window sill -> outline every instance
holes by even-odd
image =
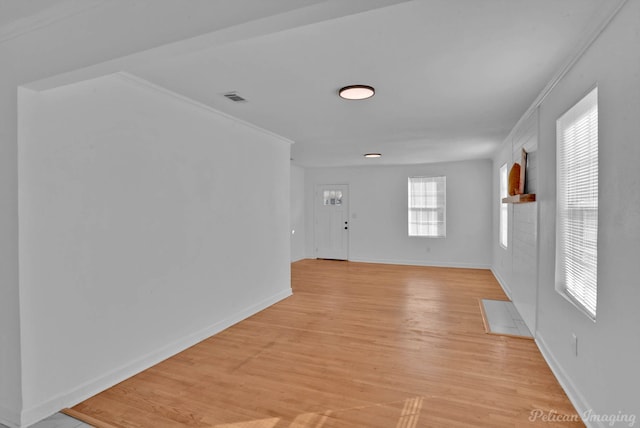
[[[590,320],[594,323],[596,323],[596,319],[594,315],[593,315],[583,307],[584,306],[575,300],[577,299],[574,298],[564,290],[556,288],[556,292],[566,300],[580,312],[586,316]]]

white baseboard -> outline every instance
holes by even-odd
[[[467,263],[445,262],[439,261],[417,260],[382,259],[349,258],[349,261],[356,262],[368,263],[391,264],[402,265],[417,266],[440,267],[462,268],[477,269],[489,269],[492,267],[488,264],[476,263]]]
[[[19,422],[20,414],[17,412],[1,405],[0,406],[0,424],[4,425],[10,428],[19,428]]]
[[[39,421],[65,408],[71,407],[125,380],[198,343],[205,339],[214,335],[284,299],[292,295],[291,287],[252,305],[239,312],[216,323],[186,336],[115,369],[108,373],[78,386],[73,389],[23,411],[15,420],[20,420],[20,426],[13,422],[0,420],[0,422],[12,428],[26,427]],[[10,415],[9,411],[2,414]]]
[[[542,337],[536,336],[535,341],[542,355],[569,399],[575,408],[577,412],[581,417],[593,408],[588,404],[586,400],[572,382],[558,362]],[[600,421],[588,420],[584,422],[587,428],[603,428],[606,426]]]
[[[541,338],[536,331],[534,340],[543,357],[577,412],[581,417],[592,408],[576,387],[558,362],[542,337]],[[511,292],[506,282],[494,268],[490,269],[511,301],[512,299]],[[588,420],[584,422],[587,428],[604,428],[603,422],[598,421]]]
[[[511,291],[508,286],[506,282],[496,270],[492,267],[491,266],[491,271],[501,287],[509,299],[509,300],[513,301]]]

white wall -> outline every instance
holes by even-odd
[[[106,77],[40,93],[24,93],[19,145],[20,213],[20,256],[23,386],[23,425],[83,399],[219,331],[290,294],[289,223],[289,142],[144,84],[117,76]]]
[[[18,252],[18,210],[17,157],[17,93],[14,83],[17,76],[9,74],[14,70],[3,65],[0,81],[0,423],[8,424],[19,420],[19,413],[22,405],[21,394],[20,334]],[[0,43],[0,58],[6,58],[6,51]]]
[[[291,173],[290,182],[291,192],[290,196],[291,206],[291,261],[294,262],[305,258],[306,244],[305,211],[305,171],[302,167],[291,165]]]
[[[72,82],[118,70],[164,55],[177,53],[172,42],[211,32],[205,39],[194,37],[185,49],[203,49],[202,42],[208,46],[256,36],[288,27],[293,20],[281,19],[283,14],[306,2],[278,2],[258,9],[247,7],[245,13],[217,14],[208,13],[219,7],[211,2],[194,2],[187,8],[193,13],[176,15],[175,10],[185,11],[185,5],[172,2],[160,2],[152,8],[132,6],[131,13],[122,14],[122,2],[68,1],[46,7],[43,13],[13,22],[7,22],[0,34],[0,154],[0,423],[11,426],[20,426],[23,412],[21,346],[19,262],[18,257],[18,108],[17,93],[20,86],[46,79],[48,88],[58,82]],[[302,17],[310,22],[325,16],[293,12],[295,19]],[[168,15],[180,25],[166,25]],[[216,32],[232,27],[233,35],[226,31]],[[275,20],[254,18],[273,16]]]
[[[637,170],[640,159],[640,56],[637,49],[640,44],[640,0],[630,0],[582,56],[544,99],[539,108],[538,189],[538,267],[537,344],[580,413],[590,411],[595,415],[635,416],[635,425],[640,421],[640,406],[638,356],[640,352],[640,312],[637,307],[640,300],[640,264],[637,259],[640,251],[640,177]],[[598,277],[598,296],[597,319],[595,323],[554,290],[556,183],[556,119],[597,84],[599,97],[599,190]],[[578,336],[578,355],[573,352],[571,334]],[[610,426],[608,421],[601,423],[590,421],[588,426]],[[614,426],[630,426],[628,421],[618,421]],[[494,258],[494,269],[501,260]],[[494,209],[494,226],[497,214]]]
[[[640,351],[640,313],[638,306],[640,299],[640,264],[637,259],[640,251],[640,177],[637,170],[640,159],[640,56],[640,0],[631,0],[592,46],[540,106],[540,244],[538,333],[540,342],[576,393],[584,408],[592,408],[598,413],[634,412],[640,419],[640,371],[637,364]],[[555,216],[555,120],[597,83],[599,90],[599,168],[598,299],[597,320],[594,324],[554,290]],[[571,333],[578,335],[578,356],[572,355]]]
[[[349,260],[372,262],[443,266],[488,268],[491,263],[491,218],[492,196],[491,181],[492,165],[489,160],[472,161],[406,166],[382,166],[339,168],[310,168],[306,170],[307,257],[315,258],[313,243],[314,189],[317,184],[349,184],[350,212]],[[407,180],[409,176],[425,176],[442,175],[447,177],[446,238],[409,237],[407,231]]]

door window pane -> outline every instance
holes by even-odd
[[[342,205],[342,199],[343,195],[341,190],[324,190],[323,195],[323,204],[326,205]]]

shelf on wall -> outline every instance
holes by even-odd
[[[536,200],[536,194],[520,194],[518,195],[517,195],[506,197],[502,199],[502,203],[522,203],[535,202]]]
[[[516,204],[523,203],[536,202],[536,194],[527,194],[523,193],[525,188],[526,178],[527,156],[527,151],[523,148],[521,150],[520,176],[519,183],[519,190],[520,194],[515,195],[502,198],[502,203],[511,203]]]

